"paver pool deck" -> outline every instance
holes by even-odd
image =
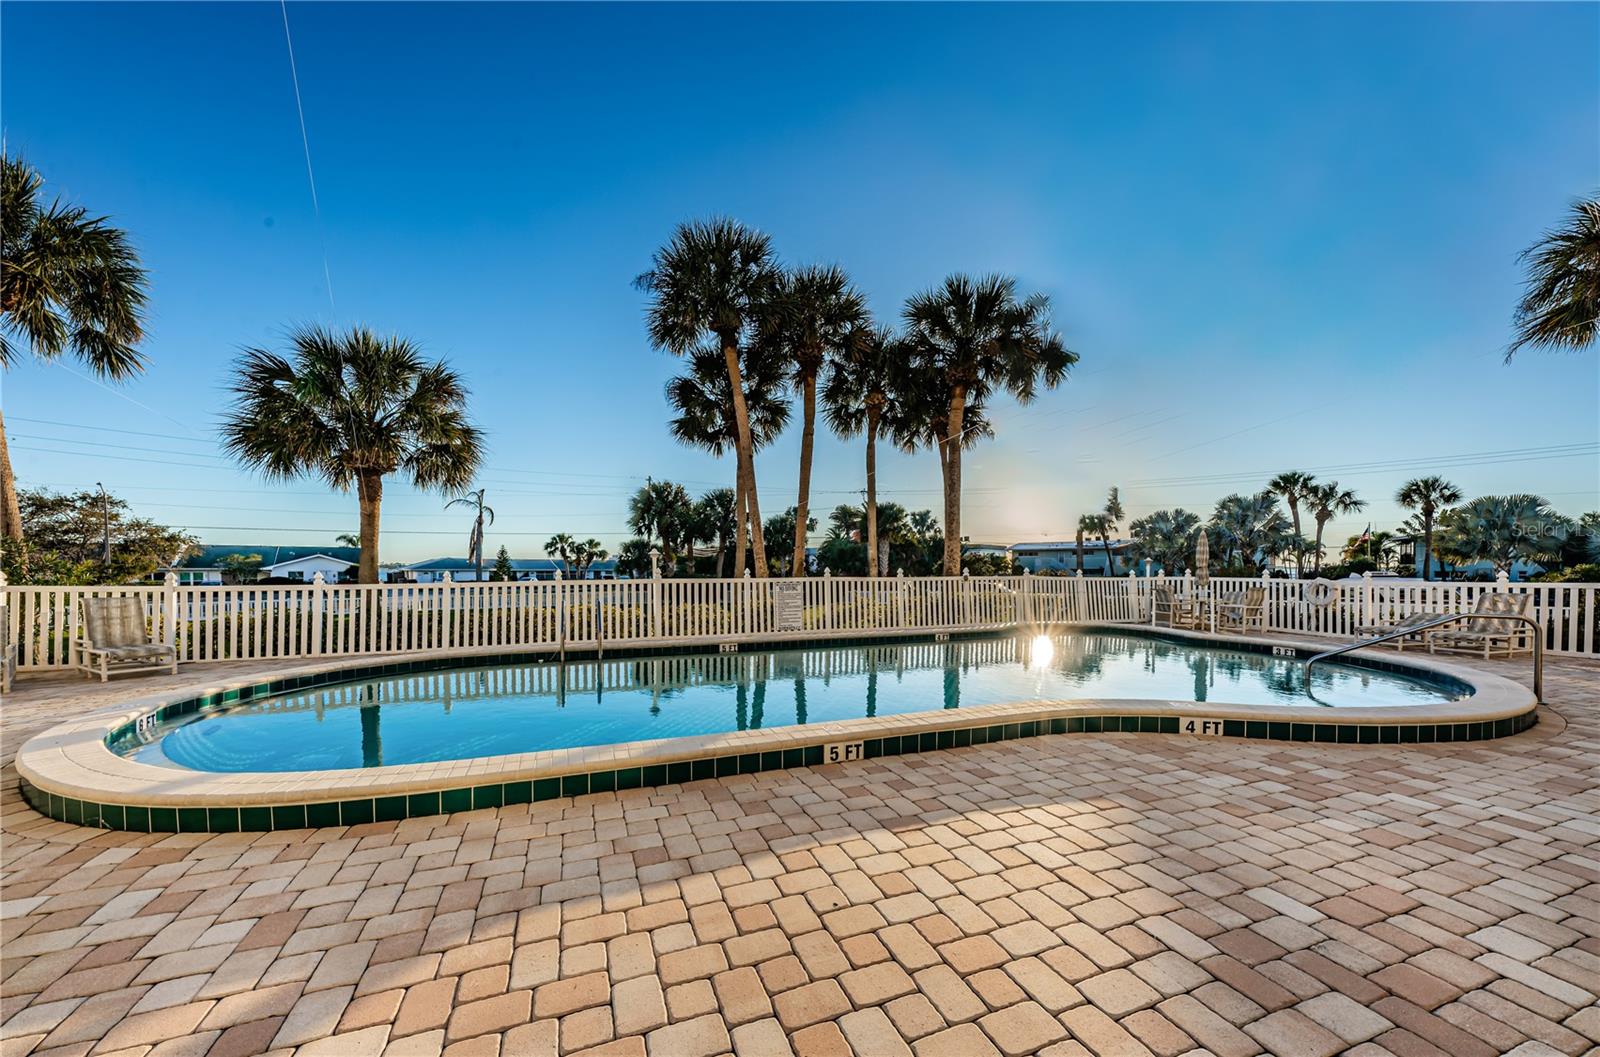
[[[22,802],[12,758],[24,738],[69,716],[131,698],[271,669],[271,665],[214,665],[100,685],[67,676],[23,678],[0,710],[0,1057],[231,1057],[267,1053],[304,1057],[768,1054],[944,1057],[1274,1053],[1285,1057],[1600,1054],[1600,662],[1550,660],[1538,727],[1508,739],[1459,745],[1320,745],[1131,734],[1059,736],[355,827],[274,833],[147,835],[105,832],[49,821]],[[1527,661],[1462,663],[1527,683]]]

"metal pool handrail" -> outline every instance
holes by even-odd
[[[1531,627],[1534,633],[1532,637],[1533,689],[1537,701],[1543,704],[1543,628],[1537,621],[1525,615],[1505,613],[1469,613],[1448,615],[1440,618],[1388,632],[1372,638],[1319,653],[1305,662],[1304,673],[1309,688],[1311,667],[1320,661],[1361,648],[1400,638],[1443,625],[1468,620],[1516,620]]]

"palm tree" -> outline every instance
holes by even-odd
[[[577,541],[568,533],[558,533],[546,541],[543,548],[548,557],[560,561],[563,575],[571,571],[574,554],[578,546]]]
[[[1080,572],[1084,569],[1085,547],[1085,537],[1099,533],[1100,521],[1100,515],[1094,514],[1084,514],[1079,517],[1076,527],[1075,541],[1076,571]]]
[[[738,431],[724,358],[716,345],[703,345],[690,354],[690,371],[669,381],[666,388],[667,400],[678,413],[668,425],[676,440],[719,456],[738,447]],[[786,396],[787,362],[772,345],[757,343],[744,351],[742,375],[753,452],[761,450],[777,438],[786,425],[791,411]],[[736,555],[743,555],[744,518],[728,535],[737,536]],[[744,511],[742,489],[734,490],[734,513]],[[737,560],[734,567],[743,573]]]
[[[1279,552],[1287,541],[1291,528],[1278,509],[1276,495],[1268,490],[1252,495],[1229,495],[1218,502],[1211,520],[1211,539],[1215,541],[1215,549],[1227,566],[1246,567]]]
[[[1455,485],[1438,476],[1431,476],[1411,480],[1402,485],[1396,495],[1396,501],[1402,508],[1417,510],[1420,517],[1424,545],[1422,561],[1423,580],[1431,580],[1431,569],[1434,553],[1434,531],[1438,516],[1441,511],[1461,501],[1463,494]]]
[[[1440,551],[1459,562],[1490,561],[1498,573],[1508,573],[1518,561],[1532,562],[1557,557],[1574,526],[1571,520],[1555,512],[1542,497],[1528,493],[1497,496],[1482,496],[1447,512],[1440,521]]]
[[[1115,575],[1115,567],[1109,542],[1109,538],[1126,515],[1120,501],[1118,488],[1112,487],[1109,492],[1106,505],[1101,514],[1099,525],[1101,540],[1105,551],[1107,576]]]
[[[1297,541],[1294,547],[1297,579],[1303,577],[1304,546],[1298,541],[1302,538],[1300,511],[1300,503],[1309,503],[1315,480],[1312,475],[1299,471],[1287,471],[1277,475],[1268,482],[1267,489],[1283,499],[1289,511],[1293,532]]]
[[[588,571],[595,562],[605,560],[609,554],[598,540],[591,538],[586,540],[573,544],[572,555],[575,577],[580,580],[585,579]]]
[[[647,478],[647,483],[639,488],[629,501],[629,528],[647,539],[653,538],[659,541],[661,550],[670,569],[674,562],[678,546],[684,535],[684,521],[693,505],[685,488],[680,484],[666,481],[660,482]]]
[[[146,275],[126,234],[102,217],[90,217],[85,208],[40,200],[43,176],[23,159],[0,154],[0,369],[8,369],[21,359],[15,338],[42,360],[54,360],[69,352],[95,375],[118,382],[143,371],[145,359],[136,346],[143,337],[143,311],[146,300]],[[16,483],[0,414],[0,536],[21,542],[23,533]]]
[[[720,578],[727,575],[725,563],[729,544],[737,528],[735,513],[736,491],[728,488],[718,488],[706,491],[695,504],[696,518],[705,534],[702,538],[713,539],[718,543],[715,558],[716,574]]]
[[[493,525],[496,513],[484,503],[486,489],[481,488],[475,491],[469,491],[463,496],[449,500],[446,504],[446,509],[460,505],[475,508],[476,514],[469,538],[468,559],[475,564],[476,581],[483,582],[483,552],[485,519],[487,515],[487,523]]]
[[[1524,345],[1578,351],[1593,345],[1600,330],[1600,201],[1591,198],[1573,203],[1565,226],[1549,231],[1519,256],[1529,266],[1525,293],[1514,314],[1515,337],[1506,352],[1507,363]]]
[[[1161,568],[1166,575],[1176,575],[1189,566],[1201,524],[1198,516],[1181,508],[1176,508],[1170,511],[1160,510],[1130,523],[1129,531],[1137,561],[1148,560]]]
[[[1037,294],[1018,299],[1015,280],[997,275],[975,279],[959,274],[948,277],[942,286],[913,296],[905,305],[906,332],[921,370],[939,390],[945,409],[943,434],[939,441],[944,453],[944,575],[961,574],[961,456],[965,429],[964,414],[968,403],[984,403],[994,392],[1008,391],[1021,403],[1031,402],[1040,384],[1052,388],[1058,385],[1078,358],[1051,328],[1048,297]]]
[[[815,436],[817,386],[820,377],[831,360],[847,354],[852,342],[861,340],[868,323],[866,303],[840,267],[815,265],[794,270],[783,278],[774,309],[757,340],[778,347],[789,364],[793,385],[802,397],[802,426],[797,511],[797,522],[809,523],[809,495]],[[791,576],[803,576],[806,566],[806,539],[798,533],[790,563]]]
[[[1308,495],[1309,508],[1314,520],[1315,528],[1314,548],[1315,554],[1313,576],[1321,575],[1323,548],[1322,542],[1325,526],[1335,516],[1353,513],[1365,508],[1366,502],[1358,498],[1353,490],[1343,489],[1335,481],[1312,486]]]
[[[864,514],[868,575],[873,578],[886,573],[875,559],[878,552],[878,514],[876,468],[876,446],[879,435],[883,432],[885,407],[903,370],[905,349],[887,328],[863,328],[835,359],[822,396],[830,426],[842,439],[864,433],[866,444],[865,469],[866,477]]]
[[[638,538],[631,538],[622,543],[617,554],[617,570],[618,574],[637,578],[647,576],[651,570],[650,551],[653,549],[649,540]]]
[[[400,471],[418,488],[457,492],[469,486],[482,460],[482,434],[465,416],[467,391],[460,377],[442,361],[426,362],[415,342],[396,337],[381,337],[363,326],[342,334],[314,325],[292,333],[293,360],[261,348],[246,350],[236,365],[237,379],[231,388],[237,402],[220,427],[226,451],[274,481],[315,474],[340,491],[357,487],[360,515],[360,582],[379,582],[378,539],[384,477]]]
[[[343,546],[355,548],[359,548],[360,544],[360,539],[359,535],[350,533],[340,533],[335,538],[337,543]]]
[[[754,467],[754,444],[741,367],[741,347],[769,314],[782,277],[767,236],[726,218],[680,224],[667,244],[654,253],[651,268],[636,279],[635,286],[653,295],[646,317],[651,344],[677,355],[690,355],[706,335],[714,336],[722,354],[729,384],[735,421],[741,520],[750,526],[756,576],[767,576],[767,564]],[[736,567],[744,567],[744,532],[736,534]]]

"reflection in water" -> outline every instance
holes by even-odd
[[[1314,672],[1315,699],[1307,695],[1302,665],[1296,660],[1197,647],[1134,633],[1077,632],[924,643],[513,665],[399,675],[246,702],[225,711],[197,714],[157,730],[159,744],[118,747],[136,757],[214,771],[298,770],[410,763],[763,728],[767,683],[776,678],[793,682],[795,717],[778,722],[800,724],[1037,699],[1220,700],[1245,704],[1407,704],[1447,700],[1455,692],[1436,684],[1368,669],[1329,665]]]

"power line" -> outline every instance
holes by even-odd
[[[1308,467],[1306,472],[1325,473],[1344,473],[1363,470],[1406,468],[1427,465],[1444,465],[1457,463],[1463,460],[1480,460],[1495,461],[1536,454],[1577,455],[1600,453],[1600,445],[1592,441],[1569,444],[1461,453],[1428,457],[1409,457],[1391,460],[1376,460]],[[1259,470],[1181,475],[1135,479],[1132,486],[1157,486],[1185,483],[1221,483],[1248,478],[1271,478],[1277,470]]]
[[[280,0],[280,4],[294,92],[311,194],[318,231],[324,268],[326,288],[333,317],[337,317],[326,245],[326,238],[316,189],[307,129],[298,77],[297,68],[288,17],[286,0]]]

